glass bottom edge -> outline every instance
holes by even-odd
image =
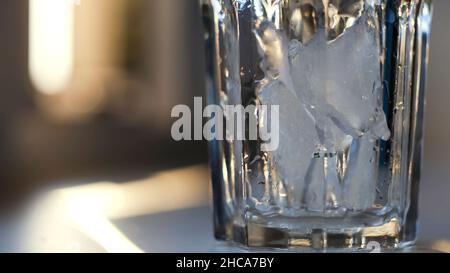
[[[217,240],[225,241],[245,249],[272,250],[298,251],[303,252],[319,252],[323,251],[328,252],[387,252],[410,248],[415,245],[415,240],[403,240],[401,229],[396,218],[384,224],[385,225],[348,228],[338,228],[288,229],[250,222],[245,225],[235,224],[230,225],[223,236],[216,236]]]

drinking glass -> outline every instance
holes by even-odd
[[[375,244],[383,248],[401,248],[411,245],[416,237],[417,207],[421,161],[425,81],[432,10],[431,0],[200,0],[205,30],[205,50],[207,58],[207,96],[209,105],[278,106],[278,120],[259,111],[247,112],[244,121],[247,134],[253,120],[258,128],[271,126],[278,130],[278,147],[271,150],[261,149],[268,140],[260,138],[244,140],[214,137],[209,143],[214,205],[215,238],[251,247],[323,249],[364,249]],[[231,121],[224,117],[220,124],[226,127]]]

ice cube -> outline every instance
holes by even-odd
[[[269,162],[271,170],[277,173],[277,181],[269,181],[274,185],[281,183],[286,192],[287,205],[296,208],[304,206],[309,210],[317,211],[340,208],[355,211],[365,210],[373,205],[377,180],[378,181],[376,151],[379,139],[388,139],[390,134],[380,100],[381,96],[380,44],[378,31],[369,23],[373,18],[366,11],[340,38],[330,42],[324,29],[319,29],[313,39],[306,44],[302,44],[297,40],[287,41],[270,22],[256,24],[256,32],[263,60],[261,67],[267,76],[261,83],[257,96],[263,104],[280,106],[280,144],[278,150],[271,152]]]

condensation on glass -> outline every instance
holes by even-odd
[[[341,248],[363,249],[373,241],[386,248],[403,247],[414,242],[416,235],[417,201],[421,159],[425,77],[431,19],[431,1],[408,0],[202,0],[201,4],[205,29],[206,52],[208,61],[207,93],[209,104],[226,105],[279,105],[279,148],[273,151],[261,151],[262,141],[210,141],[210,150],[214,204],[215,235],[218,239],[236,242],[247,246],[268,247]],[[263,118],[256,113],[254,118],[259,121]]]

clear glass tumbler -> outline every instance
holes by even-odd
[[[416,237],[417,204],[421,159],[425,80],[432,9],[431,0],[202,0],[201,4],[204,23],[207,61],[207,89],[208,105],[279,106],[279,120],[273,120],[257,111],[246,113],[245,124],[255,119],[259,127],[278,122],[279,139],[277,148],[269,151],[261,149],[264,139],[244,140],[214,138],[209,142],[214,202],[215,237],[252,247],[325,249],[330,248],[364,249],[373,243],[385,248],[396,248],[411,245]],[[224,117],[223,126],[230,122]]]

